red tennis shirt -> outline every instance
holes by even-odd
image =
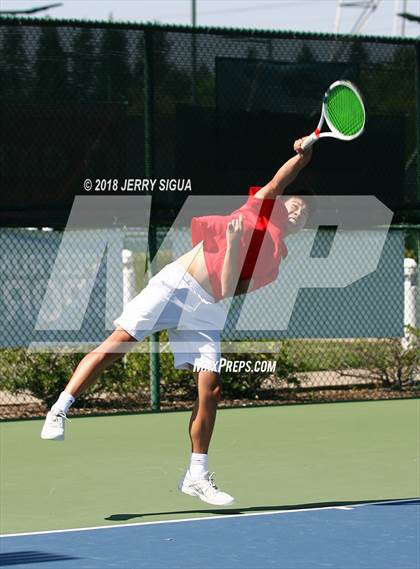
[[[242,207],[225,216],[215,215],[191,218],[191,235],[193,247],[202,241],[206,265],[215,300],[219,301],[222,297],[221,282],[221,275],[227,247],[226,240],[227,223],[241,214],[243,218],[243,231],[238,248],[238,263],[237,270],[240,275],[239,279],[248,280],[252,278],[252,282],[248,292],[253,291],[271,282],[277,278],[281,259],[287,256],[287,248],[284,242],[284,229],[288,220],[288,213],[282,199],[259,199],[253,196],[261,187],[250,187],[248,200]]]

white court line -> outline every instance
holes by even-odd
[[[278,514],[284,514],[300,512],[331,510],[337,509],[339,510],[348,509],[352,510],[353,508],[358,507],[382,504],[399,503],[418,501],[418,498],[411,498],[407,499],[391,500],[353,504],[350,506],[332,506],[309,508],[282,510],[277,510],[266,512],[255,512],[236,514],[229,514],[170,520],[164,520],[148,522],[144,522],[121,524],[117,524],[106,526],[98,526],[79,528],[75,528],[59,530],[48,530],[44,531],[6,534],[0,535],[0,538],[51,534],[76,532],[113,529],[117,528],[143,526],[203,521],[208,520],[228,519],[240,517],[240,518],[258,516],[264,516]]]

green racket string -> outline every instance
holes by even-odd
[[[326,106],[328,117],[333,127],[343,135],[348,136],[352,136],[357,134],[363,129],[365,120],[365,115],[363,106],[359,98],[353,90],[344,85],[339,85],[330,92],[327,99]]]

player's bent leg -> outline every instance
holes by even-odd
[[[104,370],[116,361],[122,358],[133,346],[135,339],[123,329],[119,327],[99,346],[85,356],[80,362],[67,385],[65,391],[75,397],[79,395],[92,385]]]
[[[201,371],[195,375],[198,389],[198,397],[195,403],[189,426],[189,431],[192,447],[192,452],[190,466],[180,480],[178,488],[183,493],[200,498],[204,502],[214,505],[224,506],[233,504],[235,498],[217,488],[214,479],[214,473],[208,473],[208,450],[215,422],[217,407],[221,393],[220,376],[217,372]]]
[[[85,391],[88,387],[92,385],[104,370],[110,365],[122,357],[128,352],[136,340],[124,330],[119,327],[99,346],[83,358],[77,367],[65,389],[61,394],[59,398],[48,413],[45,420],[41,434],[41,438],[48,440],[60,441],[64,440],[64,430],[67,411],[78,395]]]

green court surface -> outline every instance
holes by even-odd
[[[289,506],[326,505],[332,502],[342,502],[412,498],[420,495],[419,451],[420,447],[420,400],[398,400],[393,401],[311,405],[220,410],[210,454],[210,468],[215,471],[218,485],[235,496],[236,502],[229,511],[252,512],[276,510]],[[67,424],[66,442],[42,441],[39,437],[42,421],[5,422],[1,424],[1,484],[2,502],[1,533],[11,533],[144,522],[206,516],[222,512],[194,498],[179,494],[175,486],[189,459],[189,440],[187,435],[188,413],[172,413],[76,418]]]

